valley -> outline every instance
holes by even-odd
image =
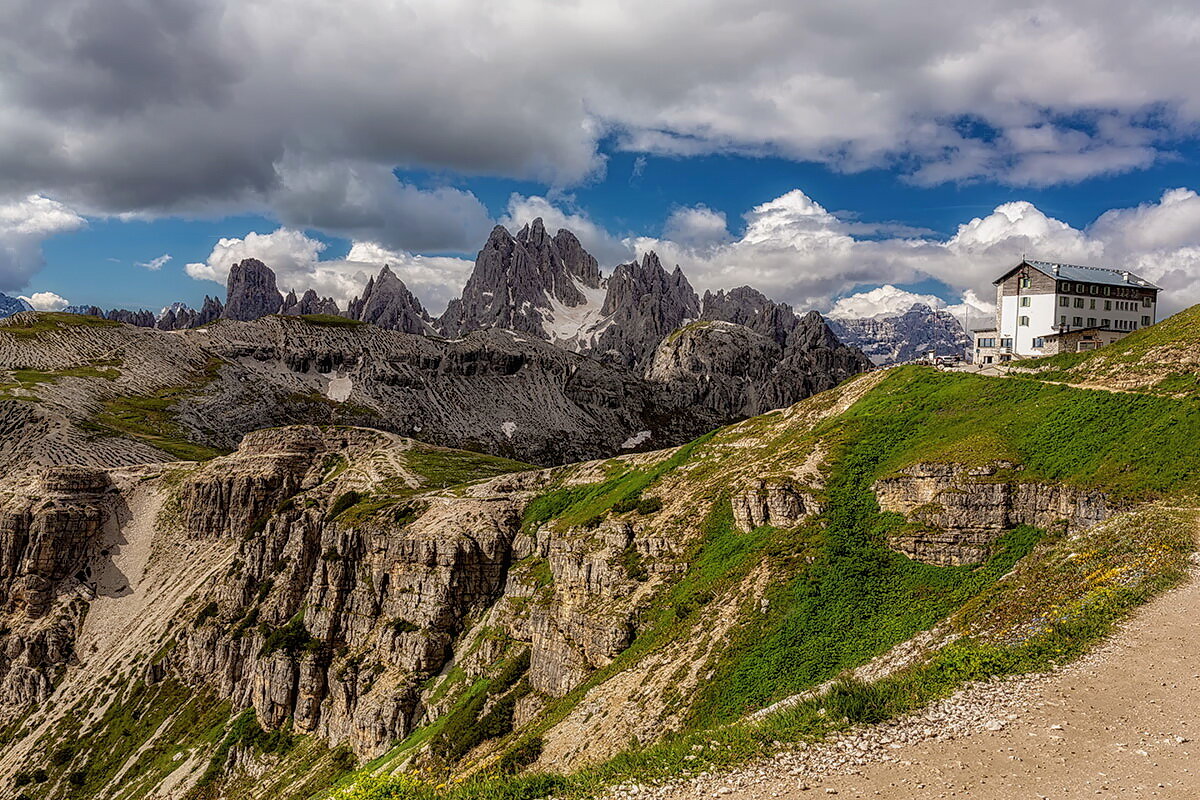
[[[12,797],[183,798],[451,798],[576,796],[730,770],[762,756],[786,763],[800,745],[916,712],[972,683],[1045,670],[1085,654],[1136,607],[1185,580],[1193,553],[1200,461],[1180,431],[1198,429],[1200,408],[1188,394],[1136,392],[1110,371],[1089,379],[1127,388],[1116,393],[1061,385],[1051,370],[996,379],[911,366],[860,375],[790,406],[709,431],[677,447],[532,468],[497,435],[482,453],[445,448],[359,415],[391,390],[364,381],[363,353],[404,346],[435,360],[472,343],[272,317],[182,334],[18,316],[12,342],[25,338],[26,367],[53,377],[33,382],[14,369],[8,407],[63,410],[62,441],[79,443],[71,465],[53,448],[20,451],[0,495],[0,600],[3,608],[1,769]],[[103,435],[70,414],[71,403],[103,403],[135,376],[162,399],[158,431],[121,430],[115,409]],[[350,394],[321,404],[337,417],[263,426],[285,407],[271,392],[315,390],[328,374],[301,368],[306,362],[346,366],[354,354]],[[1142,331],[1125,340],[1141,365],[1192,348],[1187,325]],[[221,431],[224,455],[175,458],[151,436],[198,444],[205,430]],[[512,333],[474,334],[495,360]],[[424,394],[433,400],[481,373],[473,369]],[[150,364],[158,347],[171,346],[177,373]],[[642,422],[635,418],[603,446],[615,449]],[[250,382],[258,404],[230,393]],[[196,393],[161,393],[200,382]]]

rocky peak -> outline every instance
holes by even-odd
[[[598,264],[569,231],[562,230],[550,237],[539,217],[522,228],[514,238],[504,226],[497,226],[477,256],[474,269],[459,299],[452,301],[439,321],[439,327],[446,336],[460,336],[472,330],[496,327],[526,332],[546,339],[566,339],[576,335],[582,325],[566,310],[588,305],[593,300],[586,291],[602,287]]]
[[[339,315],[340,311],[335,301],[331,298],[320,298],[313,289],[307,289],[301,297],[297,298],[294,290],[289,292],[288,296],[285,300],[281,312],[285,315],[309,315],[314,314]]]
[[[700,319],[721,320],[742,325],[774,340],[781,346],[786,345],[789,336],[798,324],[798,319],[789,304],[775,302],[750,286],[742,286],[727,291],[721,290],[715,293],[706,290],[701,306]]]
[[[0,318],[7,317],[20,312],[33,310],[31,305],[27,302],[17,297],[11,297],[4,294],[0,294]]]
[[[427,334],[433,332],[432,321],[418,299],[408,289],[404,282],[385,265],[376,278],[370,279],[361,298],[355,298],[350,304],[348,313],[351,318],[370,323],[383,328],[418,334]]]
[[[227,298],[223,315],[231,320],[249,321],[280,312],[285,300],[276,286],[276,277],[273,271],[258,259],[248,258],[234,265],[229,274],[227,289]]]
[[[608,358],[631,366],[644,363],[665,336],[699,315],[699,299],[678,265],[673,272],[667,273],[656,253],[652,251],[643,255],[642,259],[619,265],[609,279],[602,311],[605,326],[592,349]]]

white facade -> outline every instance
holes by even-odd
[[[974,332],[974,357],[982,363],[998,363],[1018,358],[1037,357],[1058,352],[1062,339],[1048,341],[1049,337],[1068,332],[1094,330],[1106,332],[1099,339],[1112,340],[1110,332],[1120,336],[1156,323],[1158,288],[1127,271],[1038,262],[1023,262],[996,281],[996,328]]]

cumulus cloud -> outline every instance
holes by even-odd
[[[289,227],[313,226],[399,250],[451,250],[483,224],[477,200],[462,190],[417,187],[392,179],[393,168],[509,176],[565,187],[603,172],[602,138],[642,154],[746,153],[820,162],[844,170],[893,165],[923,183],[991,178],[1017,185],[1042,185],[1141,168],[1158,160],[1200,123],[1200,84],[1193,80],[1197,11],[1188,7],[1071,0],[1040,6],[985,0],[968,4],[863,2],[851,4],[663,0],[650,8],[634,0],[582,4],[527,0],[482,9],[478,3],[293,0],[59,0],[49,12],[41,0],[8,0],[0,44],[6,58],[0,89],[0,186],[58,197],[86,214],[268,212]],[[436,65],[436,69],[399,69],[397,53],[406,64]]]
[[[674,209],[666,220],[663,231],[664,238],[686,246],[697,247],[715,246],[729,239],[726,216],[723,212],[702,205],[694,207],[682,207]]]
[[[1123,266],[1164,287],[1163,310],[1170,312],[1200,301],[1200,196],[1188,189],[1167,190],[1158,202],[1107,212],[1085,229],[1077,229],[1024,201],[1010,202],[960,225],[952,236],[941,238],[926,235],[860,238],[853,233],[856,223],[845,222],[798,189],[752,208],[745,216],[745,233],[711,247],[665,238],[644,237],[631,240],[638,252],[655,249],[667,264],[681,264],[698,289],[729,288],[747,283],[800,308],[816,308],[844,316],[870,316],[901,311],[916,300],[945,308],[973,323],[991,315],[992,278],[1024,257],[1100,266]],[[895,287],[932,278],[944,284],[957,299],[952,305]]]
[[[173,258],[170,254],[164,254],[144,262],[135,262],[136,266],[142,267],[152,271],[158,271],[166,264],[170,262]]]
[[[295,291],[298,295],[310,288],[322,296],[333,297],[344,310],[352,298],[361,294],[368,280],[386,264],[396,273],[435,315],[441,312],[451,298],[458,295],[470,272],[473,262],[451,257],[426,256],[391,250],[375,242],[354,242],[346,258],[321,259],[327,245],[296,230],[281,228],[266,234],[252,232],[241,238],[221,238],[204,262],[187,264],[185,270],[193,278],[226,284],[231,266],[246,258],[257,258],[275,271],[282,292]]]
[[[28,296],[20,295],[20,299],[24,300],[37,311],[59,311],[65,308],[69,305],[69,301],[55,293],[46,291],[44,292],[36,292]]]
[[[894,316],[906,312],[915,304],[923,304],[935,309],[944,308],[947,304],[943,299],[935,295],[913,293],[890,284],[886,284],[871,290],[858,293],[838,299],[829,310],[827,316],[840,319]]]
[[[24,197],[0,201],[0,292],[24,287],[28,279],[45,264],[40,244],[48,237],[60,233],[79,229],[86,224],[85,220],[61,202],[35,194]]]

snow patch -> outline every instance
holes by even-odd
[[[621,444],[621,449],[630,449],[635,448],[647,441],[651,436],[651,432],[647,430],[643,430],[630,437]]]
[[[353,389],[353,380],[348,376],[344,376],[338,373],[336,377],[331,377],[326,388],[326,396],[331,400],[338,402],[344,402],[349,399]]]
[[[512,439],[517,429],[517,424],[512,421],[505,421],[500,426],[501,430],[508,439]]]
[[[594,288],[585,285],[574,276],[570,276],[573,283],[586,300],[578,306],[568,306],[552,295],[547,297],[550,307],[543,316],[543,328],[547,336],[552,342],[562,345],[573,345],[573,349],[579,350],[584,344],[592,344],[603,327],[605,320],[601,312],[607,292],[606,283],[602,281],[600,286]]]

